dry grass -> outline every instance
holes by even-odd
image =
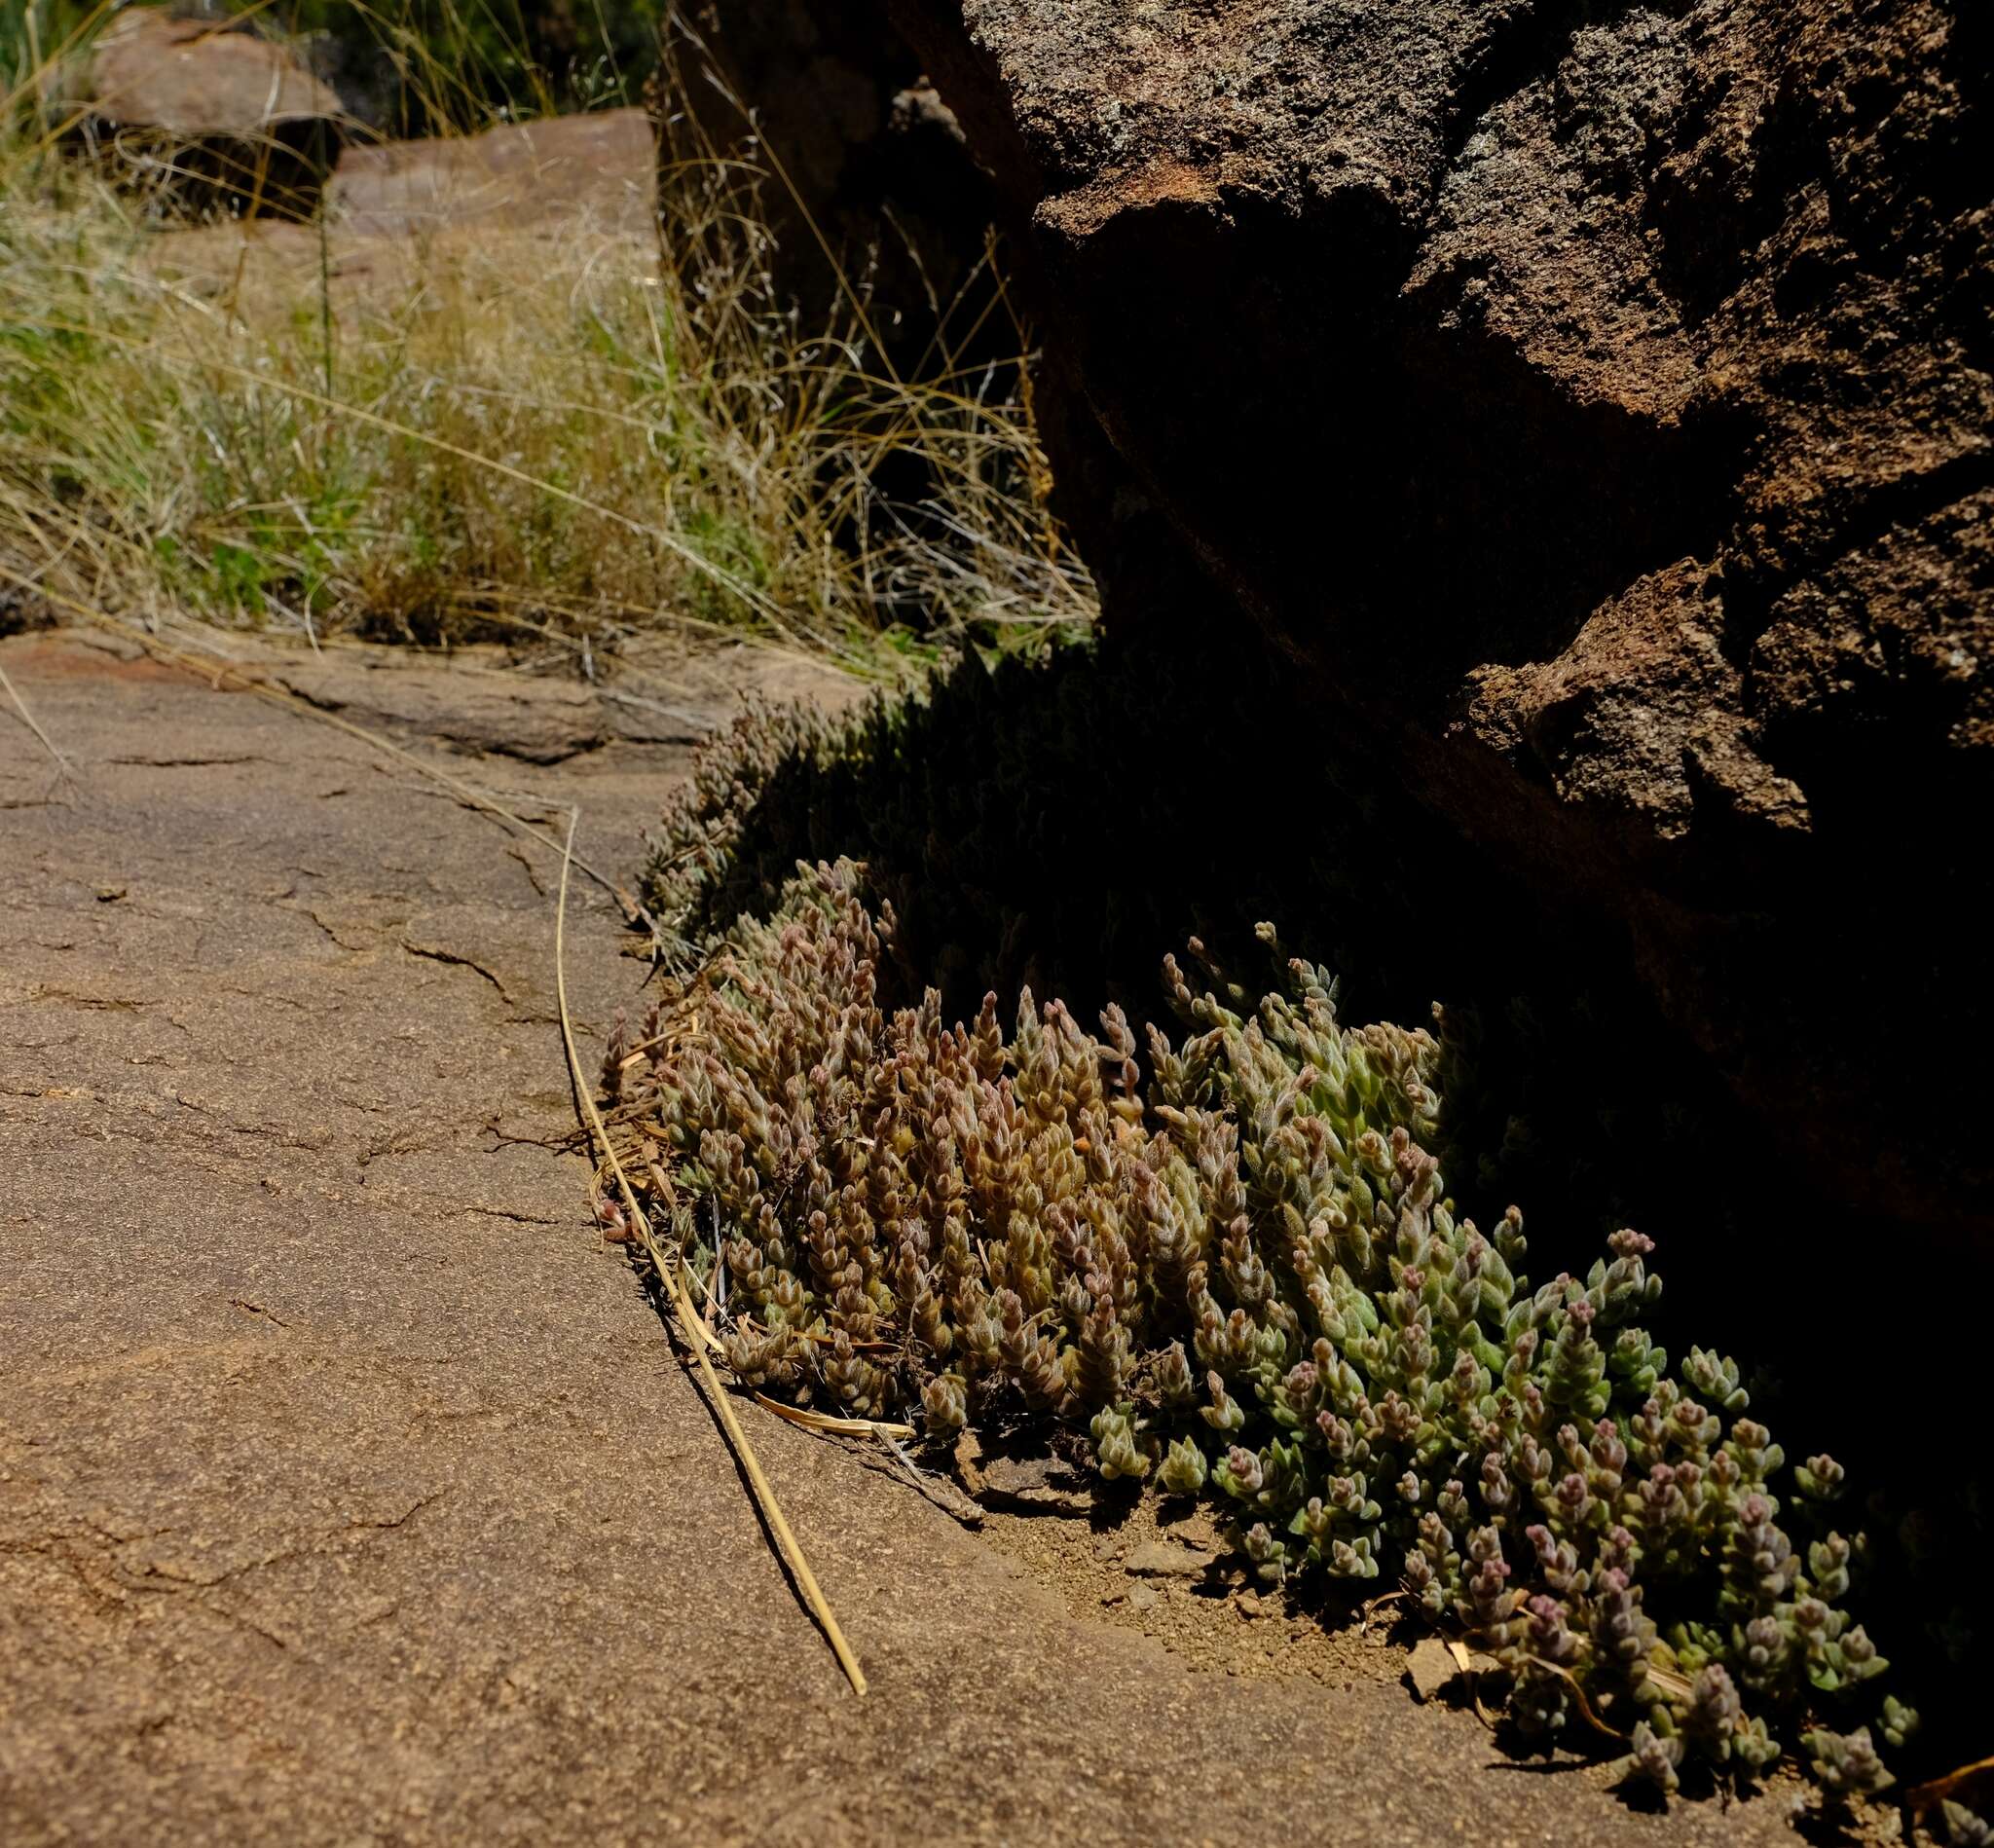
[[[858,290],[830,326],[804,327],[774,299],[756,176],[700,149],[678,169],[661,202],[662,241],[586,213],[510,231],[386,242],[322,225],[162,233],[132,197],[64,156],[33,71],[17,73],[0,149],[0,563],[56,593],[152,623],[172,612],[322,639],[345,632],[436,644],[493,633],[597,654],[654,625],[715,626],[804,647],[869,673],[969,636],[1006,640],[1089,621],[1092,590],[1043,503],[1044,469],[1015,364],[960,375],[942,351],[922,384],[904,384],[874,360]],[[1006,312],[1001,285],[986,268],[953,325]],[[921,503],[891,505],[875,484],[912,454]]]

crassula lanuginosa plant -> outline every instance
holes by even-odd
[[[1643,1326],[1660,1292],[1647,1237],[1622,1230],[1585,1275],[1527,1279],[1523,1221],[1514,1206],[1485,1231],[1456,1209],[1437,1163],[1439,1044],[1427,1031],[1339,1022],[1333,982],[1307,961],[1281,961],[1286,987],[1257,1002],[1206,961],[1200,979],[1166,958],[1163,983],[1188,1036],[1175,1044],[1152,1026],[1145,1049],[1115,1007],[1091,1033],[1061,1004],[1023,997],[1008,1034],[991,996],[971,1024],[944,1024],[937,998],[887,1016],[876,996],[891,909],[868,910],[859,868],[802,869],[771,921],[740,920],[685,997],[691,1029],[630,1056],[622,1029],[609,1057],[629,1130],[670,1153],[683,1244],[706,1268],[729,1362],[742,1381],[849,1416],[910,1416],[937,1441],[979,1423],[1035,1414],[1086,1429],[1100,1474],[1219,1498],[1253,1571],[1272,1585],[1305,1571],[1404,1591],[1433,1622],[1475,1641],[1508,1671],[1514,1722],[1547,1743],[1604,1726],[1628,1738],[1628,1770],[1671,1792],[1685,1768],[1749,1777],[1796,1742],[1831,1795],[1873,1793],[1891,1781],[1879,1755],[1915,1718],[1875,1686],[1886,1663],[1843,1605],[1864,1545],[1836,1529],[1843,1472],[1824,1455],[1790,1469],[1728,1360],[1693,1347],[1675,1366]]]

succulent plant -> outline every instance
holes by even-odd
[[[1802,1740],[1814,1777],[1831,1796],[1875,1795],[1895,1781],[1882,1764],[1866,1725],[1845,1735],[1819,1728],[1804,1733]]]
[[[1102,1477],[1217,1497],[1251,1572],[1274,1586],[1299,1571],[1402,1584],[1425,1617],[1472,1639],[1507,1672],[1517,1723],[1547,1743],[1603,1724],[1629,1738],[1628,1772],[1672,1792],[1689,1769],[1752,1777],[1793,1740],[1831,1797],[1871,1793],[1890,1783],[1875,1742],[1901,1743],[1916,1718],[1876,1684],[1888,1666],[1844,1605],[1863,1543],[1832,1526],[1842,1470],[1824,1455],[1790,1472],[1731,1359],[1694,1348],[1677,1369],[1642,1323],[1661,1295],[1648,1237],[1620,1230],[1586,1272],[1530,1280],[1522,1214],[1512,1205],[1484,1230],[1458,1207],[1439,1167],[1441,1047],[1428,1030],[1342,1023],[1331,979],[1260,931],[1281,983],[1255,1001],[1198,942],[1162,972],[1183,1037],[1151,1026],[1145,1049],[1118,1008],[1091,1032],[1060,1002],[1022,993],[1008,1036],[992,993],[970,1023],[945,1024],[938,993],[889,1013],[878,998],[897,920],[850,860],[799,869],[771,919],[740,919],[674,1004],[687,1030],[618,1038],[624,1132],[651,1142],[672,1167],[682,1247],[707,1279],[724,1281],[724,1353],[743,1378],[850,1415],[910,1417],[936,1441],[982,1421],[1038,1417],[1086,1431]]]
[[[1674,1731],[1665,1709],[1653,1724],[1646,1720],[1637,1721],[1633,1730],[1630,1753],[1624,1763],[1628,1777],[1644,1780],[1665,1794],[1674,1793],[1680,1786],[1679,1771],[1683,1759],[1685,1741]]]
[[[1122,1000],[1131,1016],[1128,1057],[1154,1082],[1145,1033],[1157,954],[1197,927],[1221,953],[1252,962],[1254,919],[1278,916],[1331,958],[1376,1013],[1446,992],[1451,1179],[1593,1223],[1625,1211],[1693,1212],[1719,1228],[1751,1218],[1757,1200],[1739,1186],[1673,1185],[1710,1176],[1710,1102],[1674,1041],[1660,1032],[1620,963],[1540,924],[1528,890],[1462,851],[1454,834],[1378,770],[1361,735],[1265,722],[1293,677],[1215,632],[1198,629],[1162,645],[1128,636],[990,659],[968,647],[908,695],[868,699],[835,717],[802,706],[755,704],[704,745],[650,833],[642,891],[667,967],[693,967],[744,911],[767,918],[797,865],[850,856],[866,865],[869,892],[895,905],[902,920],[881,991],[889,1010],[938,986],[948,1017],[973,1016],[986,988],[1012,1001],[1019,990]],[[1603,1029],[1620,1046],[1614,1084],[1577,1095],[1562,1079],[1573,1058],[1593,1058]],[[1431,902],[1437,867],[1475,886],[1475,928],[1461,928],[1459,905]]]

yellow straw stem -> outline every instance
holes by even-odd
[[[565,979],[565,918],[572,842],[580,811],[571,810],[557,906],[555,964],[558,1010],[572,1079],[593,1134],[612,1169],[627,1209],[655,1270],[670,1291],[682,1337],[695,1359],[709,1396],[768,1530],[808,1608],[825,1635],[855,1692],[863,1697],[867,1690],[866,1678],[745,1434],[697,1333],[703,1326],[684,1284],[683,1268],[666,1260],[613,1147],[583,1073],[573,1037]]]

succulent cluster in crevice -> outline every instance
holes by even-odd
[[[704,748],[653,832],[644,892],[668,961],[693,961],[743,913],[767,916],[798,863],[850,857],[866,865],[869,891],[896,906],[901,926],[882,979],[890,1006],[939,987],[946,1014],[972,1015],[988,989],[1011,1005],[1021,988],[1121,1004],[1139,1027],[1157,1010],[1156,956],[1194,934],[1235,960],[1252,955],[1252,924],[1272,916],[1344,979],[1355,1006],[1379,1017],[1412,1017],[1444,999],[1455,1167],[1479,1188],[1523,1195],[1586,1232],[1670,1205],[1656,1194],[1739,1143],[1721,1128],[1726,1102],[1693,1081],[1685,1058],[1628,978],[1622,946],[1550,924],[1531,891],[1504,877],[1380,774],[1364,741],[1291,704],[1276,669],[1194,633],[1136,647],[1114,639],[989,663],[967,652],[910,697],[877,697],[837,718],[799,706],[753,705]],[[1610,1041],[1623,1055],[1624,1083],[1582,1098],[1540,1081]],[[1700,1222],[1753,1212],[1754,1201],[1726,1178],[1694,1190]]]
[[[1221,1502],[1251,1570],[1271,1585],[1307,1571],[1388,1590],[1491,1653],[1508,1678],[1510,1721],[1544,1744],[1620,1734],[1629,1774],[1660,1788],[1757,1775],[1796,1749],[1832,1801],[1878,1791],[1916,1716],[1878,1685],[1887,1664],[1846,1604],[1867,1552],[1848,1524],[1842,1468],[1826,1455],[1792,1465],[1751,1411],[1736,1362],[1694,1346],[1673,1363],[1645,1326],[1660,1291],[1647,1237],[1620,1230],[1590,1269],[1532,1282],[1515,1207],[1481,1228],[1458,1206],[1440,1167],[1440,1045],[1428,1030],[1343,1023],[1329,977],[1261,934],[1279,982],[1270,994],[1229,978],[1200,943],[1163,963],[1163,989],[1182,1033],[1137,1032],[1112,1004],[1089,1030],[1060,1002],[1024,995],[1008,1026],[992,994],[968,1023],[948,1024],[938,993],[889,1011],[879,986],[897,919],[849,860],[799,869],[770,919],[742,918],[650,1021],[619,1029],[607,1061],[622,1133],[645,1153],[741,1380],[845,1416],[912,1418],[927,1438],[1034,1417],[1085,1430],[1100,1475]]]

